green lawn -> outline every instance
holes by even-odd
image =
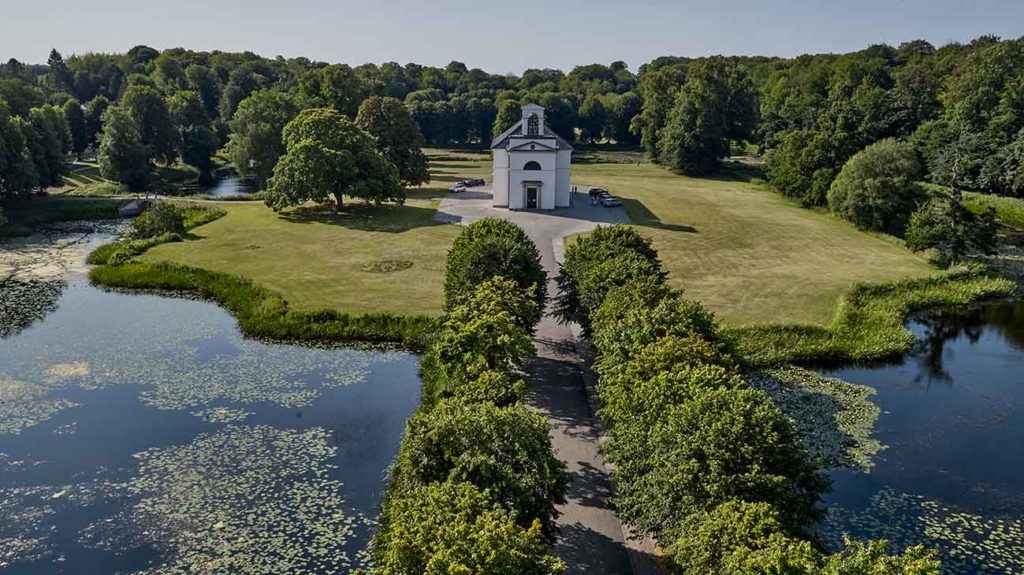
[[[674,284],[734,325],[762,322],[796,322],[824,324],[831,318],[839,295],[856,283],[882,282],[929,275],[936,270],[891,239],[866,234],[829,215],[803,209],[753,184],[729,179],[695,179],[678,176],[651,164],[621,163],[591,163],[574,165],[573,180],[576,185],[601,185],[622,198],[635,225],[653,238]],[[158,247],[142,256],[147,261],[168,260],[202,268],[244,276],[283,295],[296,310],[333,309],[349,312],[438,313],[442,303],[442,273],[445,254],[459,229],[432,224],[433,209],[448,183],[473,176],[491,180],[489,155],[462,151],[426,150],[431,161],[432,187],[414,191],[405,208],[354,205],[340,215],[309,211],[282,217],[259,204],[219,202],[228,215],[192,232],[197,239]],[[411,268],[383,273],[363,270],[389,260],[414,262]]]
[[[825,324],[831,319],[838,296],[855,283],[882,282],[928,275],[936,270],[891,239],[869,235],[834,217],[798,207],[782,197],[747,182],[725,179],[694,179],[680,176],[650,164],[591,164],[574,166],[573,181],[580,185],[599,185],[621,197],[633,223],[653,238],[673,284],[714,311],[728,323],[795,322]]]
[[[148,262],[169,261],[247,278],[282,295],[296,312],[330,309],[356,314],[385,311],[400,314],[440,314],[443,298],[442,277],[445,254],[459,230],[455,226],[433,224],[433,214],[442,191],[435,189],[413,191],[405,206],[370,206],[354,202],[338,215],[329,210],[297,210],[284,214],[276,214],[259,202],[215,202],[228,213],[222,218],[193,230],[184,242],[159,245],[139,258]]]

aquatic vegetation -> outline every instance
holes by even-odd
[[[344,573],[356,565],[360,557],[350,556],[346,546],[353,536],[370,528],[370,520],[359,514],[350,512],[341,496],[343,485],[327,477],[336,448],[330,445],[330,433],[324,429],[282,430],[266,426],[231,426],[217,433],[201,435],[187,445],[152,449],[136,454],[140,466],[137,475],[127,484],[127,492],[139,501],[126,513],[127,530],[116,522],[103,522],[90,527],[87,534],[98,545],[107,545],[143,534],[144,540],[163,550],[168,561],[138,574],[191,573],[195,575],[212,575],[222,573],[245,573],[255,575]]]
[[[24,429],[46,420],[62,410],[77,405],[73,402],[60,398],[46,398],[49,388],[18,381],[6,376],[0,375],[0,435],[20,433]]]
[[[877,392],[873,388],[819,375],[793,365],[751,373],[748,378],[752,386],[769,394],[780,409],[795,423],[797,430],[815,461],[822,467],[845,467],[867,471],[873,466],[872,457],[885,447],[871,435],[881,410],[869,399]]]
[[[56,309],[57,301],[66,285],[62,280],[18,280],[10,279],[0,283],[0,338],[9,337],[22,331],[43,318]]]
[[[55,364],[47,368],[46,372],[48,381],[53,382],[59,382],[64,380],[88,375],[89,371],[89,366],[88,362],[81,361],[79,362]]]
[[[194,415],[210,422],[219,423],[234,423],[244,421],[253,412],[248,412],[244,410],[225,407],[214,407],[191,413]]]
[[[883,538],[891,541],[894,548],[900,549],[910,545],[923,544],[938,551],[946,573],[970,573],[976,575],[1004,575],[1024,572],[1024,519],[1017,517],[989,517],[959,511],[923,496],[896,492],[887,488],[874,495],[868,507],[861,510],[832,507],[821,527],[821,535],[831,547],[841,546],[843,532],[850,532],[859,537]]]

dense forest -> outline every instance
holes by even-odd
[[[64,58],[54,49],[45,64],[23,64],[12,58],[0,67],[0,194],[5,200],[60,184],[68,157],[96,150],[104,176],[137,190],[150,186],[156,166],[190,166],[200,180],[208,180],[220,149],[242,174],[265,187],[285,149],[282,128],[306,108],[331,108],[355,122],[361,105],[373,96],[376,125],[393,125],[387,114],[409,115],[416,126],[394,136],[408,146],[485,146],[496,133],[518,118],[518,107],[529,100],[545,106],[554,131],[576,141],[641,147],[653,161],[687,175],[711,174],[735,149],[755,150],[766,157],[765,176],[775,189],[809,206],[829,205],[831,187],[851,157],[883,139],[913,150],[900,175],[868,173],[867,178],[926,180],[952,188],[1024,196],[1024,41],[982,37],[970,43],[935,46],[920,40],[895,46],[877,45],[849,54],[806,55],[791,59],[766,57],[657,58],[632,72],[624,62],[578,66],[569,71],[530,68],[520,76],[491,74],[455,61],[442,68],[412,64],[329,64],[301,58],[264,58],[252,53],[196,52],[179,48],[162,51],[139,45],[123,54],[88,53]],[[396,164],[403,184],[417,184],[427,179],[420,157],[403,158],[398,152],[385,155]],[[884,213],[854,216],[857,225],[898,233],[908,225],[909,212],[893,219]],[[831,205],[840,214],[849,193]],[[362,125],[379,142],[387,137]],[[924,200],[902,199],[916,208]]]

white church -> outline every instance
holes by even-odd
[[[522,119],[492,141],[493,163],[493,206],[514,209],[535,209],[552,210],[559,207],[569,207],[572,145],[549,129],[544,120],[544,108],[536,104],[529,104],[522,107]]]

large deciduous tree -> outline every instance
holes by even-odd
[[[419,185],[430,181],[430,177],[427,160],[421,149],[424,143],[423,135],[407,109],[399,100],[391,97],[371,96],[361,104],[355,121],[357,125],[371,135],[376,142],[378,150],[398,169],[399,179],[405,185]]]
[[[88,146],[90,142],[90,137],[86,117],[81,105],[76,99],[69,99],[64,104],[63,111],[70,134],[71,142],[71,149],[77,158],[80,158],[82,154]]]
[[[263,90],[255,93],[241,102],[229,124],[231,132],[227,147],[229,157],[241,175],[254,181],[260,189],[265,188],[279,159],[286,152],[282,134],[285,126],[297,116],[300,110],[300,106],[293,96],[279,91]]]
[[[103,115],[103,128],[100,138],[98,158],[101,174],[106,178],[122,183],[133,191],[142,191],[147,188],[151,170],[149,149],[143,142],[137,123],[129,111],[118,105],[109,107]]]
[[[133,117],[140,135],[142,143],[148,148],[152,157],[165,164],[172,164],[178,157],[180,139],[173,122],[166,101],[159,91],[152,87],[141,85],[133,85],[127,89],[119,104],[125,110]]]
[[[755,124],[753,89],[748,77],[737,68],[717,59],[711,59],[690,65],[687,79],[678,92],[664,128],[658,133],[658,161],[674,170],[687,175],[705,175],[717,169],[722,158],[729,156],[729,142],[743,140],[751,135]]]
[[[324,106],[331,107],[350,118],[354,117],[358,110],[360,103],[366,95],[366,89],[359,77],[351,67],[345,64],[334,64],[307,72],[300,80],[300,89],[304,95],[315,100]]]
[[[169,98],[169,110],[181,143],[181,157],[183,162],[197,168],[200,173],[200,182],[207,183],[212,180],[213,163],[211,158],[217,148],[217,138],[210,126],[210,121],[199,93],[191,91],[179,91]]]
[[[324,202],[333,198],[336,207],[341,207],[345,195],[375,202],[404,200],[404,191],[399,181],[397,169],[377,150],[372,138],[337,110],[326,108],[304,110],[284,128],[283,136],[286,152],[279,160],[269,182],[267,204],[276,210],[310,201]]]

